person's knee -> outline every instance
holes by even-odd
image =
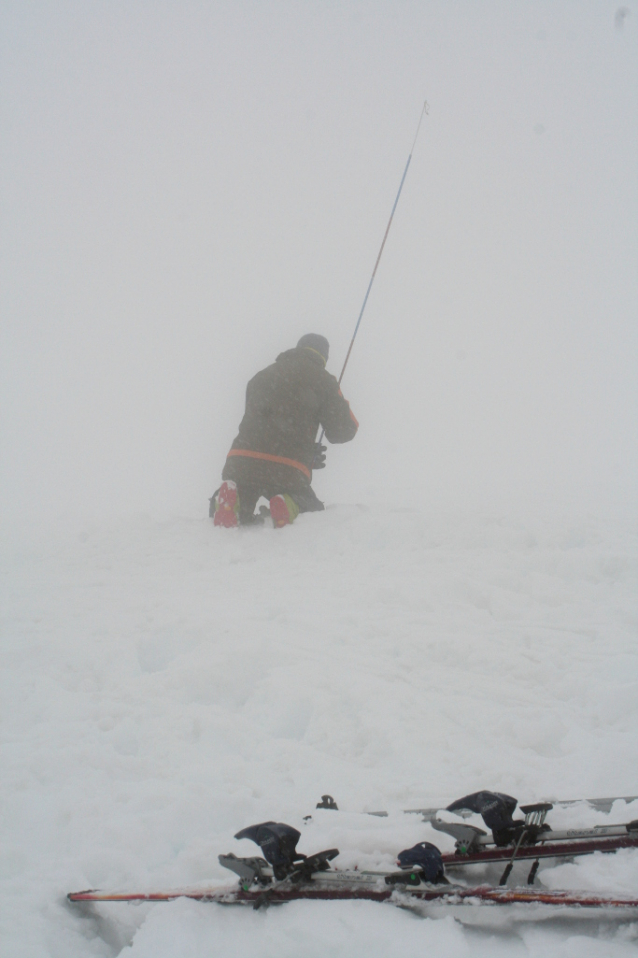
[[[323,511],[325,508],[324,504],[316,495],[312,487],[308,486],[305,490],[293,490],[292,494],[298,506],[300,512],[306,512]]]

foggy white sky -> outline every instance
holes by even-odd
[[[636,446],[638,135],[638,7],[604,0],[465,0],[273,2],[163,0],[5,0],[1,12],[3,108],[2,299],[3,512],[4,516],[115,513],[204,514],[242,413],[246,380],[307,331],[321,332],[332,342],[331,371],[338,373],[358,314],[425,98],[430,105],[343,387],[362,426],[354,444],[329,449],[329,468],[316,478],[317,493],[331,503],[381,497],[388,482],[405,486],[406,502],[455,509],[540,505],[567,509],[630,508],[638,465]]]

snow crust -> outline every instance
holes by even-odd
[[[202,518],[138,519],[43,531],[4,542],[2,939],[6,958],[234,956],[385,956],[410,953],[449,956],[559,956],[563,958],[621,958],[638,953],[638,927],[594,918],[534,921],[504,909],[482,928],[461,924],[450,914],[430,918],[367,902],[296,903],[258,913],[179,900],[169,904],[71,906],[65,893],[86,888],[150,890],[234,880],[217,862],[219,852],[254,855],[257,847],[231,837],[243,826],[269,819],[288,822],[301,830],[300,851],[338,846],[340,867],[391,868],[400,849],[426,839],[447,851],[453,841],[402,810],[444,804],[480,787],[506,791],[522,801],[637,794],[638,698],[636,576],[636,530],[618,521],[595,519],[452,518],[373,505],[330,507],[325,514],[303,515],[290,529],[219,530]],[[638,895],[638,851],[541,866],[539,881],[546,886]],[[581,804],[553,811],[554,828],[638,819],[638,803],[617,802],[608,816]],[[325,792],[337,798],[339,813],[314,809]],[[462,877],[472,882],[495,876],[478,866]],[[525,881],[523,865],[510,882]]]

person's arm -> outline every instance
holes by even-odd
[[[325,436],[330,443],[344,443],[352,440],[356,434],[359,424],[351,410],[349,404],[343,396],[334,376],[328,376],[329,381],[326,386],[325,397],[321,415],[321,424],[325,432]]]

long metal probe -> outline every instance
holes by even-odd
[[[420,116],[415,135],[410,152],[386,229],[361,309],[338,381],[340,387],[343,378],[365,309],[383,251],[398,203],[411,160],[423,117],[428,113],[428,104],[425,100]],[[322,429],[317,443],[321,444],[326,430]]]
[[[403,186],[409,167],[423,117],[428,113],[428,104],[426,100],[423,106],[410,152],[386,229],[363,303],[354,331],[338,381],[340,385],[344,375],[363,315],[388,235],[399,200]]]

